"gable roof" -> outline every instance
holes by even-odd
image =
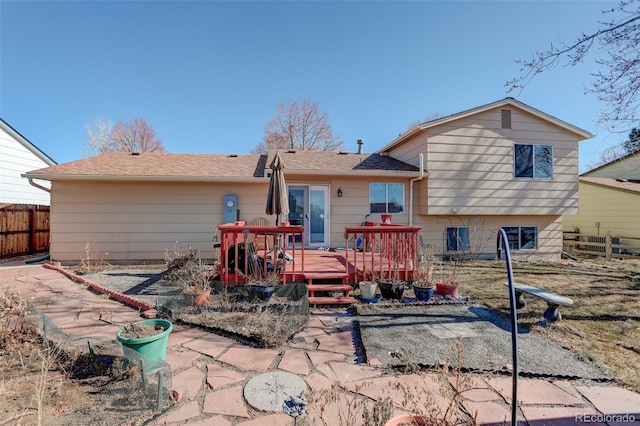
[[[640,180],[634,180],[620,179],[600,177],[580,177],[578,181],[583,182],[611,188],[616,189],[640,193]]]
[[[637,171],[640,164],[640,150],[621,157],[582,173],[581,176],[603,176],[604,173],[608,174],[605,169],[613,169],[620,166],[626,167],[629,170]],[[640,171],[635,173],[623,173],[626,174],[636,174],[632,177],[640,177]],[[616,176],[607,176],[611,178]],[[614,171],[610,174],[616,173]]]
[[[6,132],[15,140],[22,145],[27,149],[33,153],[34,155],[47,164],[52,166],[57,164],[54,160],[41,150],[34,144],[21,134],[5,121],[0,117],[0,127]]]
[[[24,175],[30,177],[35,177],[46,180],[74,180],[78,179],[107,180],[170,180],[174,181],[187,180],[193,181],[202,180],[226,180],[253,179],[263,176],[262,171],[264,165],[260,155],[190,154],[109,152],[99,155],[29,172]]]
[[[363,175],[383,175],[387,176],[397,174],[401,175],[408,174],[412,176],[418,172],[418,168],[391,157],[376,153],[370,154],[361,154],[346,152],[327,151],[279,150],[280,154],[285,166],[285,174],[296,174],[306,175],[311,174],[334,175],[348,175],[352,174]],[[276,150],[269,150],[266,163],[268,167],[275,155]]]
[[[443,117],[428,121],[413,127],[377,151],[379,153],[384,153],[403,143],[414,135],[430,128],[491,110],[497,108],[508,106],[522,110],[545,121],[549,122],[565,130],[578,136],[581,140],[593,138],[595,136],[587,131],[579,128],[510,97],[497,101]]]
[[[139,153],[111,152],[29,172],[23,176],[47,180],[123,180],[152,181],[248,181],[265,180],[275,151],[271,151],[265,155],[203,154]],[[325,175],[391,175],[412,176],[417,172],[417,168],[390,157],[377,154],[359,154],[312,151],[281,151],[285,167],[285,174],[294,175],[320,174]]]

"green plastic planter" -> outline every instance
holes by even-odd
[[[137,325],[150,326],[161,326],[166,329],[161,333],[152,336],[140,338],[134,338],[130,339],[122,337],[122,333],[126,330],[126,326],[122,327],[117,334],[117,339],[124,347],[125,355],[128,359],[132,358],[131,350],[136,352],[142,356],[147,362],[156,363],[159,361],[164,362],[168,345],[168,337],[173,327],[170,321],[163,319],[149,319],[138,322]]]

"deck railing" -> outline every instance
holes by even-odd
[[[352,264],[352,269],[350,273],[355,283],[364,278],[368,279],[377,278],[396,278],[406,280],[411,280],[415,269],[419,247],[418,234],[422,227],[416,226],[386,224],[375,225],[371,226],[358,226],[345,228],[346,249],[345,253],[347,265]]]
[[[247,284],[249,280],[263,278],[270,272],[278,273],[285,285],[287,280],[296,281],[304,275],[304,228],[287,226],[251,226],[241,221],[233,224],[219,225],[221,254],[221,279],[227,287],[232,281],[234,286]]]

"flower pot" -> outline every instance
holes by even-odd
[[[393,299],[398,300],[402,298],[404,291],[405,286],[403,282],[394,282],[390,280],[380,280],[378,283],[383,298],[388,299]]]
[[[383,425],[386,426],[413,425],[426,426],[427,423],[423,417],[417,414],[412,414],[404,413],[391,418]]]
[[[250,300],[257,299],[264,301],[268,301],[275,292],[275,286],[249,285],[248,288],[248,296]]]
[[[165,360],[169,334],[172,330],[172,323],[164,319],[150,319],[137,322],[138,325],[145,326],[159,326],[165,330],[158,334],[146,337],[136,338],[127,338],[122,335],[126,330],[127,326],[122,327],[117,334],[117,340],[122,344],[125,356],[128,360],[134,360],[141,356],[146,361],[153,363],[164,362]]]
[[[440,283],[436,283],[436,293],[440,294],[441,295],[449,296],[454,298],[457,297],[458,293],[458,285],[456,284],[448,284],[442,283],[438,282]]]
[[[425,302],[430,300],[433,295],[434,291],[434,287],[424,287],[416,286],[414,285],[413,287],[415,295],[417,300]]]
[[[211,289],[205,289],[207,290],[202,289],[197,291],[193,288],[183,291],[183,298],[186,306],[200,306],[205,304],[209,300]]]
[[[377,283],[372,281],[360,281],[359,284],[360,293],[362,298],[365,299],[374,299],[376,295],[377,289]]]

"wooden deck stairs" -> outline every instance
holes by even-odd
[[[351,305],[359,301],[350,295],[354,287],[347,283],[349,277],[347,273],[333,272],[316,272],[314,273],[305,273],[304,277],[309,295],[309,305],[315,306],[320,305]],[[343,293],[340,296],[335,294],[339,292]],[[328,292],[331,295],[323,295]],[[316,295],[316,293],[321,293],[321,295]]]

